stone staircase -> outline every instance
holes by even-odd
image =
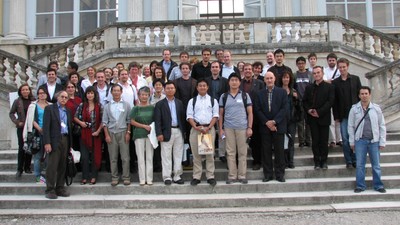
[[[227,177],[226,165],[217,160],[215,176],[218,183],[214,188],[208,185],[204,179],[198,186],[192,187],[190,183],[192,171],[184,171],[183,178],[186,184],[166,186],[162,183],[161,173],[154,173],[154,186],[139,186],[136,173],[132,178],[133,183],[129,186],[119,185],[115,188],[110,186],[110,173],[100,172],[97,185],[80,185],[80,172],[73,183],[68,189],[71,193],[71,197],[54,200],[49,200],[44,197],[45,184],[35,184],[33,175],[23,174],[19,180],[15,179],[16,163],[16,150],[6,150],[0,151],[0,208],[6,212],[22,213],[21,209],[44,213],[50,209],[63,213],[71,213],[83,210],[103,210],[116,213],[120,210],[188,210],[192,209],[196,211],[201,209],[211,211],[223,209],[233,210],[253,208],[258,209],[279,207],[283,210],[294,207],[306,210],[312,207],[322,210],[340,205],[345,208],[352,204],[363,210],[366,205],[374,207],[381,207],[386,204],[393,207],[399,207],[400,197],[400,147],[399,134],[388,134],[388,145],[381,154],[382,179],[387,190],[385,195],[372,190],[371,185],[371,168],[367,165],[367,180],[368,190],[357,195],[353,191],[355,184],[355,169],[346,169],[340,147],[331,148],[328,161],[329,169],[314,171],[313,166],[311,148],[295,148],[295,161],[296,169],[286,169],[286,183],[280,183],[276,181],[262,182],[262,171],[252,171],[251,166],[251,159],[248,160],[248,175],[249,183],[245,185],[238,184],[226,185],[225,181]]]

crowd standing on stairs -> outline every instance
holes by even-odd
[[[64,185],[67,153],[71,147],[81,152],[81,185],[96,185],[98,170],[111,171],[111,186],[117,186],[121,182],[127,186],[131,184],[131,173],[138,172],[140,186],[153,185],[153,172],[162,172],[162,178],[165,185],[186,183],[181,176],[184,169],[194,169],[190,185],[195,186],[201,183],[203,158],[206,162],[205,176],[209,185],[214,186],[218,183],[214,176],[216,158],[227,164],[228,174],[226,184],[247,183],[247,150],[251,149],[253,159],[252,170],[263,170],[263,182],[274,180],[285,182],[285,169],[295,169],[294,157],[296,150],[311,146],[314,157],[314,170],[328,170],[328,148],[341,144],[347,169],[356,168],[356,193],[365,191],[365,169],[366,153],[371,157],[374,190],[384,193],[385,189],[380,178],[379,151],[385,147],[386,133],[383,115],[378,105],[370,102],[371,89],[362,85],[358,76],[349,73],[349,59],[339,58],[333,53],[327,54],[327,68],[318,65],[316,53],[311,53],[307,56],[309,68],[305,57],[299,56],[296,60],[296,72],[284,64],[285,52],[280,49],[266,53],[266,63],[258,62],[248,63],[240,61],[235,67],[232,53],[228,50],[217,49],[214,54],[216,59],[212,61],[212,49],[203,48],[200,63],[184,51],[179,54],[180,65],[171,59],[173,52],[168,49],[163,49],[161,61],[154,60],[144,67],[136,62],[130,62],[127,69],[121,61],[112,68],[102,68],[88,67],[86,80],[79,75],[77,62],[68,62],[67,75],[56,74],[59,66],[55,61],[50,62],[46,74],[40,76],[36,102],[29,84],[21,85],[18,90],[18,97],[12,105],[9,116],[17,128],[18,154],[17,180],[24,173],[31,173],[31,158],[34,153],[34,167],[36,182],[46,183],[46,197],[50,199],[70,196]],[[40,140],[39,151],[31,152],[32,134]],[[298,148],[295,148],[296,129],[298,138]]]

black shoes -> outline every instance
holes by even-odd
[[[320,170],[322,168],[318,165],[315,165],[314,168],[314,170]]]
[[[182,185],[184,184],[184,181],[181,179],[178,180],[173,182],[180,185]]]
[[[17,171],[16,174],[16,178],[20,178],[22,175],[22,171]]]
[[[305,143],[299,143],[299,147],[301,148],[305,146]]]
[[[265,178],[261,181],[264,182],[268,182],[274,179],[271,177],[268,178]]]
[[[284,177],[279,178],[275,179],[279,182],[285,182],[286,181]]]
[[[290,164],[289,163],[288,168],[293,169],[296,167],[292,164]]]
[[[354,188],[354,193],[360,193],[364,191],[364,190],[360,188],[356,188],[355,190]]]
[[[197,186],[197,184],[201,183],[201,181],[197,179],[193,179],[190,184],[192,186]]]
[[[232,184],[238,181],[233,179],[228,179],[226,182],[226,184]]]
[[[58,197],[55,191],[49,191],[49,192],[45,194],[45,197],[49,199],[57,199]]]
[[[327,170],[328,168],[327,164],[326,163],[322,163],[321,167],[323,170]]]
[[[386,189],[384,188],[380,188],[375,191],[377,191],[381,193],[386,193]]]
[[[214,187],[216,184],[217,183],[215,179],[211,178],[212,179],[208,179],[207,182],[208,183],[212,186]]]
[[[165,180],[164,183],[165,185],[170,186],[172,183],[172,181],[170,180]]]
[[[260,170],[261,169],[261,165],[257,163],[256,163],[254,164],[253,165],[252,170]]]
[[[56,195],[62,197],[69,197],[70,195],[70,193],[64,189],[60,189],[62,190],[56,191]]]
[[[32,174],[32,173],[31,169],[25,169],[25,173],[28,174]]]
[[[239,182],[243,184],[248,184],[248,180],[246,179],[239,179]]]
[[[227,161],[226,157],[225,156],[221,156],[220,158],[219,156],[220,161],[224,163],[228,162]]]

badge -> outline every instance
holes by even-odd
[[[66,124],[62,121],[61,123],[61,127],[64,128],[66,128]]]

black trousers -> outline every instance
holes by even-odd
[[[272,179],[274,174],[276,179],[284,178],[285,172],[284,146],[284,134],[279,133],[270,131],[266,126],[260,128],[265,130],[261,132],[262,142],[262,164],[263,168],[264,178],[268,179]],[[275,155],[273,162],[272,158],[273,153]]]
[[[252,151],[253,162],[253,166],[255,164],[261,164],[262,158],[262,149],[261,136],[259,128],[258,121],[254,121],[253,126],[253,134],[249,143],[249,145]]]
[[[23,139],[23,128],[17,128],[18,147],[18,155],[17,170],[21,172],[26,171],[31,169],[31,165],[32,155],[26,154],[24,150],[23,149],[24,142]]]
[[[311,134],[312,138],[312,149],[314,157],[314,162],[315,166],[323,166],[321,165],[327,162],[328,152],[328,147],[329,129],[329,125],[320,125],[315,121],[310,121],[309,125],[310,125]]]
[[[48,153],[47,159],[46,178],[46,193],[53,191],[60,191],[64,188],[65,182],[65,176],[67,156],[67,152],[69,151],[68,146],[69,136],[62,136],[57,149],[52,148],[52,152]]]

